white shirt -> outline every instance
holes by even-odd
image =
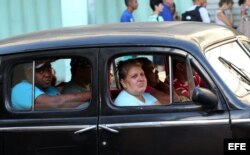
[[[207,23],[211,23],[211,20],[210,20],[208,12],[206,8],[202,7],[201,6],[199,10],[202,20],[202,22]],[[197,6],[198,5],[194,5],[187,10],[188,11],[194,10]]]
[[[149,15],[148,21],[153,22],[164,22],[164,20],[162,16],[158,15],[151,15],[150,17]]]
[[[146,93],[144,92],[142,95],[145,101],[145,103],[141,101],[134,96],[127,92],[128,91],[122,90],[119,94],[117,98],[115,99],[114,104],[117,106],[146,106],[155,105],[155,104],[157,101],[157,99],[151,95],[152,94]]]
[[[217,10],[215,14],[215,23],[219,25],[226,26],[226,25],[223,21],[218,18],[218,14],[221,13],[221,10]]]

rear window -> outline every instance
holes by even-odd
[[[88,107],[90,103],[91,99],[91,75],[92,69],[90,61],[85,58],[65,58],[61,59],[42,59],[31,61],[26,62],[15,65],[12,71],[11,86],[11,102],[10,106],[12,110],[17,111],[30,111],[49,110],[72,109],[83,109]]]

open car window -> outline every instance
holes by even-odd
[[[11,105],[10,106],[12,110],[17,111],[29,111],[71,109],[83,109],[88,107],[90,103],[91,97],[91,64],[86,58],[82,58],[77,58],[49,59],[42,59],[30,61],[23,63],[19,63],[13,66],[12,75],[10,94],[11,94],[10,100]]]
[[[167,106],[172,104],[181,103],[190,103],[192,94],[191,94],[194,87],[207,87],[206,80],[202,79],[205,76],[199,76],[200,72],[196,72],[197,68],[193,67],[192,68],[193,64],[188,64],[186,57],[177,56],[173,55],[161,54],[149,55],[132,55],[121,56],[114,59],[110,65],[110,78],[109,76],[110,96],[114,105],[119,106],[142,106],[146,105],[151,106],[155,105],[160,106]],[[131,61],[136,61],[142,66],[140,66],[144,74],[141,78],[136,81],[130,80],[133,78],[126,78],[127,75],[123,75],[121,78],[121,70],[118,66],[122,63]],[[140,85],[140,80],[143,88],[141,92],[140,97],[136,96],[139,90],[136,84]],[[133,66],[126,67],[126,65],[123,69],[129,76],[130,72],[129,69],[133,68]],[[138,71],[138,76],[140,74]],[[186,66],[190,65],[190,67]]]

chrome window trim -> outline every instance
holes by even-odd
[[[172,57],[173,56],[168,56],[169,65],[168,63],[169,67],[169,74],[168,72],[169,76],[169,84],[170,88],[169,86],[170,96],[170,104],[173,104],[174,100],[174,96],[173,85],[173,66],[172,62],[173,64]]]
[[[242,41],[247,42],[249,41],[247,41],[238,39],[238,43],[243,49],[247,56],[248,55],[249,57],[249,52],[250,52],[245,46],[242,42]]]
[[[209,50],[219,47],[219,46],[227,44],[233,42],[238,41],[238,38],[233,38],[223,41],[215,43],[210,45],[205,48],[204,54],[208,52]]]
[[[35,109],[35,63],[37,62],[33,61],[32,62],[32,107],[31,111],[33,112]]]

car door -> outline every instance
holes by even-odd
[[[3,155],[23,154],[27,155],[42,154],[66,154],[97,154],[98,150],[97,141],[97,122],[98,118],[97,113],[98,94],[97,96],[98,88],[97,86],[98,78],[97,66],[98,62],[98,49],[88,49],[49,50],[48,51],[32,52],[20,54],[15,54],[3,56],[1,58],[1,89],[1,93],[0,116],[0,150]],[[92,95],[91,99],[87,107],[83,108],[58,109],[34,110],[23,111],[13,110],[11,99],[11,90],[12,88],[11,81],[13,82],[14,71],[19,68],[17,64],[21,64],[26,61],[46,59],[63,60],[58,63],[60,64],[54,64],[58,70],[56,70],[57,73],[61,71],[65,76],[63,67],[66,62],[73,58],[82,58],[80,57],[87,59],[91,65],[91,84],[90,84]],[[18,72],[16,77],[19,78],[23,72]]]
[[[225,106],[225,102],[221,97],[220,93],[216,94],[219,99],[218,103],[222,108],[209,109],[203,108],[192,101],[190,101],[183,103],[177,103],[166,106],[147,106],[121,107],[115,106],[113,101],[110,96],[109,87],[107,83],[108,79],[109,68],[114,60],[110,58],[126,59],[133,58],[136,54],[145,55],[149,54],[148,57],[155,57],[152,53],[164,55],[169,54],[173,56],[180,55],[187,57],[188,53],[184,51],[175,52],[174,48],[134,47],[121,47],[117,48],[105,48],[101,49],[100,57],[104,58],[99,65],[105,67],[104,70],[100,70],[100,74],[105,77],[100,81],[101,87],[102,86],[100,90],[102,95],[99,127],[100,131],[100,151],[104,154],[172,154],[176,155],[183,154],[223,154],[223,139],[232,137],[229,122],[229,114]],[[211,80],[203,68],[204,77],[207,77],[212,87],[216,90],[216,86]],[[195,65],[201,66],[199,63]]]

